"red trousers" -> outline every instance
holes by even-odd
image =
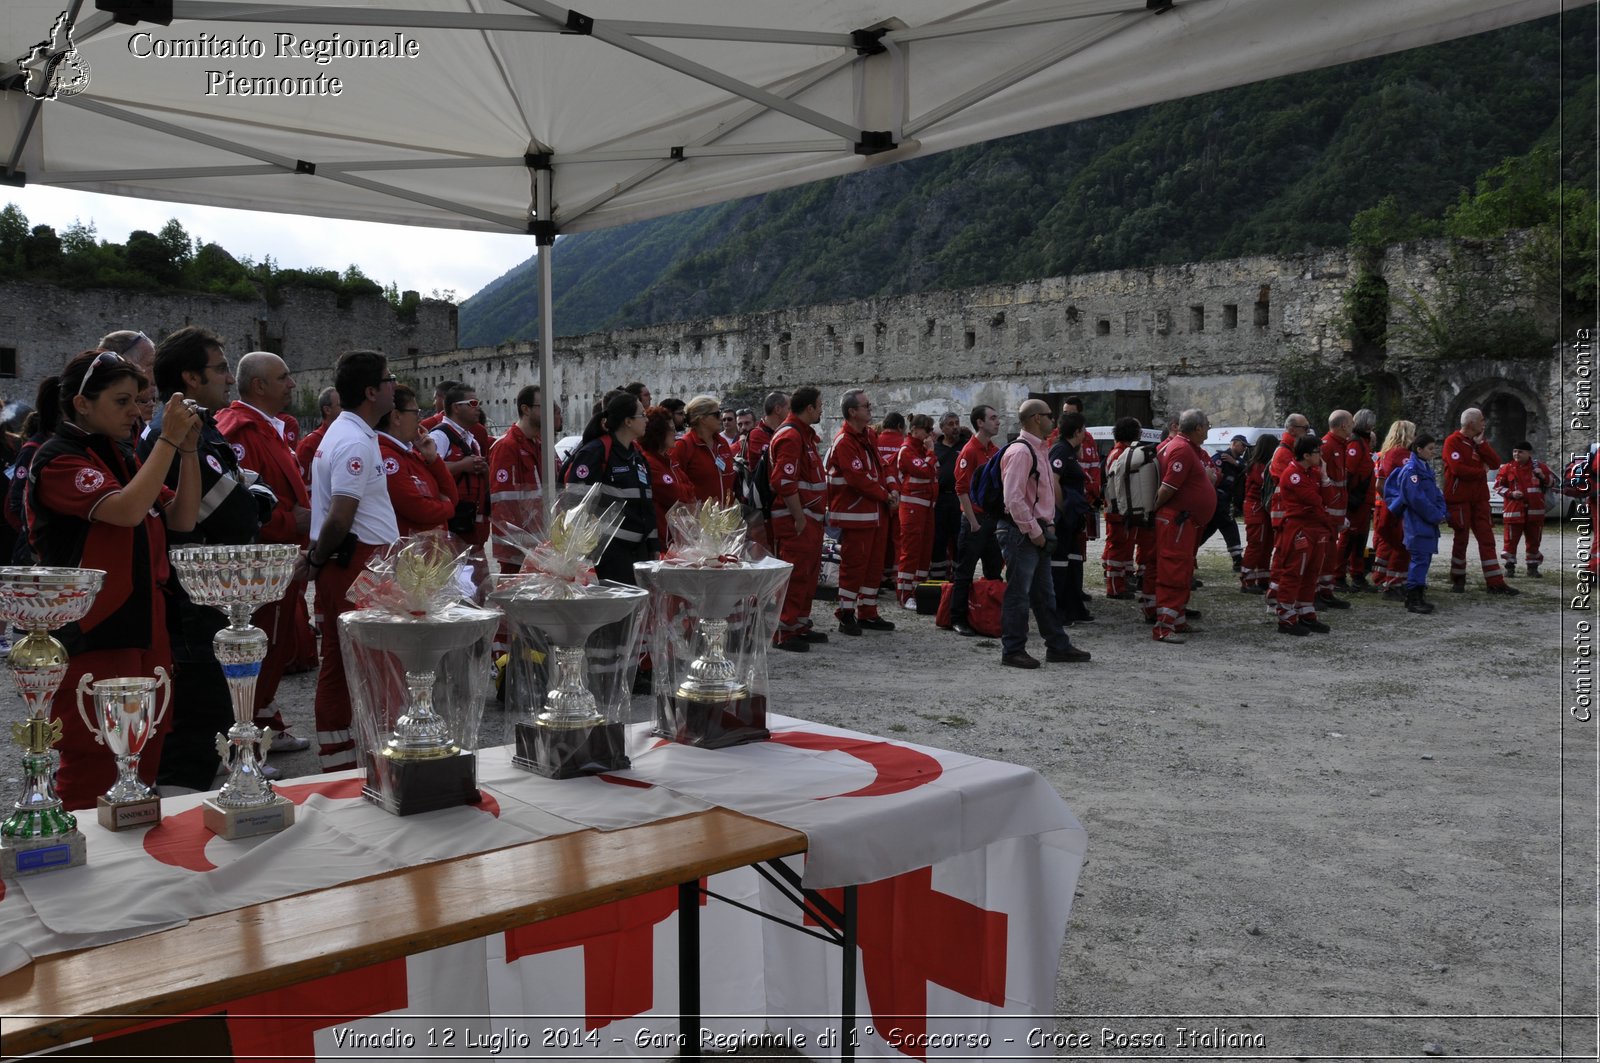
[[[1363,562],[1373,511],[1370,505],[1351,509],[1349,515],[1350,526],[1340,534],[1337,546],[1335,574],[1336,578],[1343,578],[1347,575],[1361,575],[1363,571]]]
[[[1147,589],[1154,574],[1156,633],[1169,632],[1182,623],[1192,588],[1199,528],[1194,520],[1188,519],[1179,524],[1173,514],[1158,511],[1154,530],[1155,558],[1153,572],[1147,567],[1144,584]]]
[[[1280,622],[1293,623],[1302,618],[1317,619],[1314,601],[1318,582],[1332,534],[1324,524],[1307,521],[1286,519],[1276,538],[1277,543],[1272,566],[1272,583],[1276,587],[1275,610]]]
[[[115,757],[86,727],[77,707],[76,688],[83,675],[92,674],[95,680],[124,677],[153,677],[158,666],[171,673],[173,665],[166,627],[164,594],[159,590],[155,593],[151,629],[152,646],[148,649],[101,650],[71,655],[67,672],[54,697],[48,714],[63,721],[63,738],[54,747],[60,755],[60,765],[55,778],[55,790],[67,811],[94,808],[98,797],[111,788],[118,775]],[[169,704],[157,730],[146,743],[139,764],[139,775],[147,785],[155,785],[164,739],[172,724],[174,706]],[[94,706],[86,694],[92,719]]]
[[[1466,559],[1469,537],[1476,539],[1486,583],[1491,586],[1505,584],[1504,576],[1495,548],[1490,501],[1483,501],[1448,504],[1447,509],[1447,520],[1453,532],[1450,573],[1452,581],[1465,580],[1467,568]]]
[[[1242,558],[1241,579],[1242,586],[1266,585],[1269,581],[1273,539],[1273,529],[1269,522],[1264,519],[1257,523],[1246,523],[1245,528],[1246,543]]]
[[[885,536],[881,564],[883,571],[881,582],[893,582],[895,578],[894,566],[898,555],[898,545],[900,536],[899,525],[899,507],[892,507],[885,505],[880,516],[880,527],[884,530]]]
[[[823,537],[822,522],[806,518],[797,533],[790,518],[778,518],[768,524],[774,543],[774,553],[782,560],[791,564],[793,568],[786,590],[776,637],[779,642],[784,641],[810,625],[810,615],[819,577]]]
[[[899,509],[897,589],[902,597],[914,593],[915,582],[927,577],[931,560],[933,529],[933,510],[931,502],[919,500],[902,500]]]
[[[1129,578],[1134,570],[1135,532],[1139,529],[1131,528],[1122,520],[1111,520],[1106,520],[1106,534],[1102,551],[1102,565],[1105,576],[1107,597],[1126,593]]]
[[[306,598],[307,582],[299,581],[292,585],[289,597],[293,615],[292,628],[294,639],[293,652],[286,665],[285,671],[291,673],[317,670],[320,660],[316,630],[313,626]]]
[[[1526,562],[1531,565],[1542,563],[1543,557],[1540,549],[1545,521],[1545,517],[1542,513],[1537,515],[1529,514],[1521,521],[1505,521],[1504,526],[1504,533],[1502,557],[1505,562],[1512,563],[1516,561],[1518,542],[1526,537]]]
[[[254,724],[259,727],[269,726],[278,732],[286,726],[280,712],[266,712],[274,700],[283,675],[299,650],[297,629],[298,617],[295,607],[296,595],[303,601],[306,583],[296,582],[291,584],[284,598],[261,608],[252,617],[251,623],[267,634],[268,648],[257,679],[254,706]]]
[[[1374,577],[1380,586],[1404,586],[1410,564],[1410,555],[1404,544],[1403,522],[1398,519],[1390,519],[1384,510],[1375,527]]]
[[[330,562],[317,573],[316,586],[322,633],[322,656],[315,694],[314,710],[320,766],[325,773],[357,766],[356,744],[352,728],[352,708],[339,639],[338,616],[355,608],[346,597],[347,591],[378,547],[358,543],[348,566],[340,567]]]
[[[885,556],[887,530],[881,518],[877,524],[869,527],[846,526],[841,528],[840,541],[840,565],[838,607],[840,612],[859,610],[861,615],[869,618],[877,616],[877,594]]]

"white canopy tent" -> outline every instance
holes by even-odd
[[[551,251],[556,234],[603,228],[1138,106],[1451,39],[1549,15],[1580,0],[787,0],[592,0],[579,11],[544,0],[388,0],[272,3],[216,0],[5,0],[0,24],[0,182],[45,184],[168,201],[428,226],[530,233],[539,244],[541,348],[544,380],[552,379]],[[553,478],[554,447],[545,440],[546,483]],[[546,388],[544,425],[552,425],[552,389]]]

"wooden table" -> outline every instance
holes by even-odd
[[[11,1057],[126,1028],[146,1018],[189,1013],[247,996],[486,936],[673,886],[693,891],[702,877],[805,852],[808,843],[801,832],[720,808],[607,833],[590,829],[489,852],[408,868],[322,890],[206,917],[161,933],[76,952],[49,956],[0,979],[0,1050]],[[698,1001],[698,986],[685,986],[687,1000]]]

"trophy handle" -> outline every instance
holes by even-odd
[[[150,723],[150,729],[153,734],[159,727],[170,704],[171,692],[171,686],[168,674],[164,667],[157,666],[154,671],[156,679],[156,690],[160,692],[160,704]]]
[[[76,690],[75,698],[78,710],[89,731],[93,734],[97,744],[106,745],[105,740],[99,726],[90,718],[85,701],[85,693],[91,689],[94,680],[93,673],[85,673],[81,678]]]
[[[233,759],[232,754],[234,747],[225,734],[216,734],[215,749],[222,763],[223,771],[231,772]]]

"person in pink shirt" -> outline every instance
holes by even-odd
[[[1002,604],[1002,665],[1026,669],[1038,668],[1040,662],[1027,652],[1028,615],[1031,611],[1047,648],[1046,660],[1053,662],[1086,661],[1090,655],[1074,648],[1057,612],[1050,558],[1055,545],[1056,485],[1044,439],[1052,428],[1052,415],[1047,402],[1030,398],[1019,407],[1020,437],[1008,444],[1000,462],[1005,507],[995,530],[1006,562],[1007,585]]]

